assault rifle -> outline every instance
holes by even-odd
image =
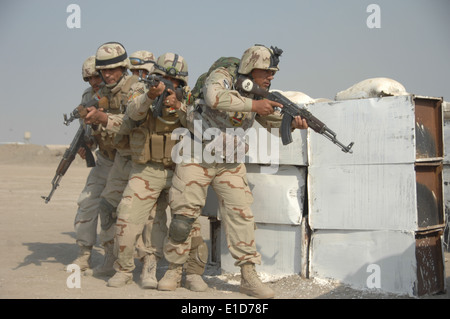
[[[291,144],[292,140],[291,129],[291,123],[295,116],[300,116],[307,121],[308,126],[318,133],[323,135],[328,139],[341,148],[342,151],[346,153],[352,153],[351,149],[354,143],[352,142],[347,146],[338,141],[335,133],[331,130],[322,122],[309,112],[303,105],[297,104],[291,101],[279,92],[270,92],[262,88],[247,77],[239,76],[236,83],[236,88],[244,92],[253,94],[256,96],[265,98],[269,100],[277,102],[283,105],[280,113],[283,115],[281,127],[281,137],[283,145]]]
[[[81,124],[75,136],[68,149],[66,149],[64,154],[56,170],[56,173],[51,183],[52,184],[52,188],[49,195],[47,197],[41,196],[45,201],[45,204],[49,202],[54,192],[59,185],[60,181],[64,175],[75,158],[78,151],[82,146],[86,151],[86,159],[87,167],[95,167],[95,160],[93,155],[89,147],[86,142],[85,137],[85,129]]]
[[[146,83],[149,87],[153,87],[158,86],[160,82],[163,82],[165,86],[165,89],[161,95],[157,97],[156,101],[152,107],[153,116],[155,117],[162,116],[162,110],[164,107],[164,102],[169,94],[168,89],[170,89],[175,92],[176,96],[179,101],[183,101],[183,91],[181,87],[174,88],[173,84],[170,80],[166,79],[160,75],[153,74],[149,74],[146,78],[139,78],[139,81]]]
[[[94,106],[97,108],[102,108],[107,109],[109,106],[109,101],[107,97],[104,97],[100,98],[96,96],[90,100],[85,103],[80,104],[80,105],[73,110],[70,114],[70,119],[69,117],[68,119],[66,114],[64,114],[64,123],[67,127],[71,122],[76,119],[83,118],[87,115],[88,111],[87,110],[88,107]]]

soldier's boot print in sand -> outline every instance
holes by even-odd
[[[244,294],[258,298],[265,299],[274,297],[274,291],[270,288],[264,285],[259,278],[256,272],[254,263],[246,263],[241,266],[241,279],[240,292]]]
[[[156,289],[158,285],[158,282],[156,276],[156,272],[158,260],[158,258],[153,254],[149,255],[144,256],[144,262],[141,275],[140,277],[141,281],[141,287],[145,289]]]
[[[181,282],[183,266],[182,264],[178,264],[170,263],[168,269],[162,279],[159,281],[158,286],[158,290],[167,291],[173,291],[177,288],[181,286]]]

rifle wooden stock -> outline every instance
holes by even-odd
[[[76,119],[83,118],[87,115],[88,111],[87,110],[88,107],[95,106],[98,110],[98,108],[102,108],[106,110],[109,108],[109,101],[107,97],[105,96],[99,99],[96,95],[95,97],[85,103],[81,104],[72,111],[69,118],[64,114],[64,124],[68,126],[72,121]]]

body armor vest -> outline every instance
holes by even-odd
[[[113,160],[118,149],[129,149],[129,139],[128,135],[121,135],[109,132],[104,129],[99,129],[95,135],[101,154],[110,159]],[[125,82],[121,85],[118,85],[110,90],[107,95],[109,102],[109,106],[106,112],[112,114],[123,114],[126,110],[128,94],[132,85],[138,81],[138,76],[125,76],[123,80]]]
[[[172,166],[174,164],[172,160],[171,152],[177,141],[171,139],[172,131],[177,128],[182,126],[180,120],[176,111],[168,108],[163,109],[163,115],[157,118],[153,117],[152,112],[148,112],[146,119],[142,124],[131,131],[130,138],[130,144],[132,155],[132,159],[135,163],[142,164],[152,161],[157,163],[161,163],[166,167]]]

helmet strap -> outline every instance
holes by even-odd
[[[122,66],[123,70],[121,77],[114,83],[112,84],[106,84],[106,82],[104,78],[103,77],[102,72],[99,72],[103,82],[104,82],[106,87],[110,89],[114,88],[124,77],[126,74],[127,76],[127,69],[123,67]]]

